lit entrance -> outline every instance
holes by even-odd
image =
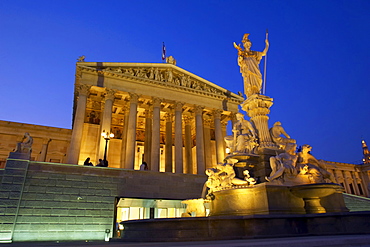
[[[181,203],[182,200],[155,199],[125,198],[117,198],[115,223],[115,237],[120,237],[120,232],[119,225],[118,223],[122,221],[142,219],[167,218],[181,217],[182,213],[186,213],[186,205]]]

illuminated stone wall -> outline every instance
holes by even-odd
[[[0,169],[5,167],[6,160],[9,155],[15,148],[17,142],[21,142],[26,131],[33,137],[33,141],[31,159],[37,161],[43,161],[57,163],[65,163],[66,154],[70,141],[72,130],[60,128],[29,124],[6,121],[0,121]]]
[[[176,199],[199,198],[206,177],[197,175],[164,173],[107,168],[45,163],[20,160],[8,160],[0,188],[0,241],[39,241],[62,240],[103,240],[107,229],[113,230],[114,219],[115,199],[119,197],[165,199]]]

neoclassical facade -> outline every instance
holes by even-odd
[[[70,145],[67,155],[67,163],[74,164],[82,164],[88,156],[95,165],[104,155],[106,141],[101,135],[102,131],[114,133],[114,138],[108,141],[107,158],[110,167],[130,169],[138,169],[141,163],[145,161],[151,171],[198,174],[204,174],[205,169],[223,161],[225,154],[224,136],[226,135],[226,125],[238,111],[238,105],[243,101],[243,97],[235,94],[181,68],[171,63],[112,63],[78,62],[76,69],[75,94],[73,119],[74,119]]]
[[[241,97],[171,63],[103,63],[78,61],[76,67],[75,93],[73,112],[73,129],[67,129],[4,121],[0,121],[0,200],[5,203],[0,204],[0,243],[23,241],[102,240],[110,233],[109,237],[120,237],[117,222],[136,219],[181,217],[185,210],[182,200],[202,197],[202,189],[207,179],[204,171],[223,161],[226,155],[226,144],[224,140],[227,124],[236,125],[240,104],[249,112],[249,117],[263,126],[260,145],[264,148],[270,147],[267,110],[273,103],[258,94],[254,100],[266,111],[263,115],[254,114],[255,105]],[[334,174],[335,180],[344,187],[345,192],[355,196],[346,195],[348,206],[352,211],[368,210],[365,205],[369,200],[370,174],[370,163],[348,164],[321,160],[327,170]],[[11,158],[9,154],[15,151],[17,143],[21,142],[26,131],[33,137],[31,159]],[[106,149],[109,167],[83,166],[85,160],[88,156],[95,166],[104,156]],[[101,136],[102,132],[114,133],[114,137],[107,141]],[[149,171],[143,171],[139,169],[144,160],[149,166]],[[363,142],[364,154],[368,154],[367,145]]]
[[[108,141],[107,156],[110,168],[138,170],[143,161],[148,163],[150,170],[154,171],[204,175],[204,170],[224,160],[226,147],[224,139],[228,122],[234,122],[238,107],[244,98],[170,63],[115,63],[77,62],[76,69],[75,93],[73,115],[73,129],[66,129],[5,121],[0,121],[0,169],[5,167],[7,156],[15,149],[16,143],[21,141],[25,132],[29,132],[34,139],[31,157],[32,161],[83,165],[84,160],[89,156],[94,166],[103,158],[106,142],[100,134],[104,131],[114,133],[115,137]],[[361,165],[326,161],[322,160],[329,171],[333,173],[338,183],[342,184],[346,193],[369,197],[370,169],[368,161]],[[364,154],[369,152],[363,140]]]

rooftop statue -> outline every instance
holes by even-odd
[[[312,149],[311,145],[306,144],[302,146],[302,151],[298,153],[298,167],[307,167],[308,171],[307,172],[308,178],[311,183],[325,183],[325,179],[329,179],[332,183],[337,183],[335,177],[331,173],[326,170],[324,165],[313,156],[310,152]]]
[[[296,140],[290,138],[290,137],[286,132],[282,126],[280,122],[275,122],[273,126],[269,129],[272,140],[280,147],[278,148],[284,149],[288,142],[289,143],[296,143]]]
[[[77,62],[85,62],[85,56],[83,55],[81,56],[77,59]]]
[[[267,37],[264,44],[266,44],[265,48],[262,52],[254,51],[250,50],[252,44],[248,37],[250,34],[244,34],[242,41],[244,49],[242,48],[240,44],[238,46],[234,41],[234,46],[238,51],[238,64],[240,67],[240,73],[242,74],[244,81],[244,92],[246,95],[248,97],[254,94],[260,94],[262,86],[262,75],[259,68],[259,63],[263,56],[266,56],[269,47],[269,43]]]
[[[168,56],[170,57],[166,57],[166,63],[170,63],[171,64],[176,65],[176,59],[172,56]]]
[[[240,113],[237,113],[236,116],[237,120],[233,127],[232,131],[233,133],[233,151],[237,153],[252,153],[254,148],[258,145],[257,140],[257,135],[255,130],[253,126],[249,121],[244,119],[244,115]]]
[[[18,153],[31,153],[32,149],[33,139],[30,135],[30,134],[26,132],[23,137],[22,142],[17,143],[16,149],[15,152]]]

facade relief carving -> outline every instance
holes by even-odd
[[[139,67],[131,68],[113,67],[110,67],[103,69],[103,72],[119,73],[128,76],[133,76],[141,78],[146,79],[163,82],[175,85],[189,88],[216,94],[223,95],[223,92],[207,84],[189,76],[190,75],[185,75],[171,68],[164,69],[154,68],[137,68]]]
[[[97,113],[97,112],[93,110],[88,112],[87,113],[87,122],[91,124],[100,124],[100,116],[99,118],[100,112]]]

